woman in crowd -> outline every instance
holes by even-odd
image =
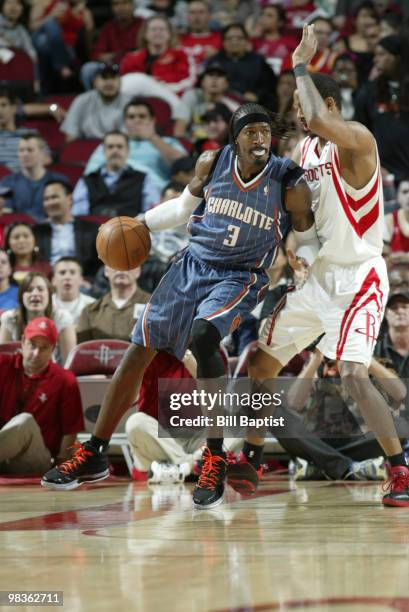
[[[47,277],[51,278],[52,272],[52,268],[50,264],[41,257],[32,228],[28,223],[19,221],[14,223],[7,228],[5,239],[5,248],[9,257],[13,272],[13,278],[17,283],[21,283],[25,276],[30,272],[34,271],[43,273]]]
[[[20,340],[24,329],[28,322],[38,317],[44,316],[53,319],[59,334],[57,347],[58,359],[63,364],[71,349],[76,346],[76,333],[71,314],[61,309],[52,309],[52,291],[50,283],[44,275],[38,272],[31,272],[25,278],[20,287],[18,297],[18,305],[16,309],[5,311],[0,318],[0,343]]]

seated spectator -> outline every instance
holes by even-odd
[[[157,133],[155,114],[152,106],[142,98],[133,98],[126,106],[124,110],[124,122],[126,131],[129,138],[129,155],[127,161],[130,167],[145,173],[152,179],[158,189],[162,190],[170,178],[170,168],[172,163],[178,159],[185,156],[187,152],[177,139],[166,136],[162,137]],[[105,162],[105,157],[103,145],[99,145],[90,157],[85,171],[86,175],[99,169]]]
[[[359,83],[362,83],[368,76],[372,66],[373,58],[373,51],[368,44],[367,31],[369,27],[379,22],[373,2],[369,1],[365,1],[360,4],[355,11],[353,21],[354,29],[350,34],[339,39],[334,45],[334,51],[343,54],[348,54],[354,62],[358,72]]]
[[[241,94],[246,101],[258,102],[274,110],[275,103],[276,76],[266,62],[262,55],[249,50],[250,42],[244,26],[238,23],[226,27],[223,31],[223,49],[212,58],[212,62],[216,62],[220,64],[227,74],[230,90],[237,93]]]
[[[392,265],[397,263],[404,264],[409,264],[409,179],[400,181],[397,191],[397,203],[399,207],[385,217],[385,231],[384,240],[389,247],[388,252],[388,260]]]
[[[403,24],[401,15],[395,12],[387,12],[381,17],[380,22],[380,39],[390,35],[401,35]]]
[[[140,480],[144,477],[148,477],[148,481],[153,484],[165,484],[183,482],[188,475],[195,474],[196,461],[200,460],[205,438],[203,430],[188,438],[159,437],[158,432],[160,427],[158,421],[158,379],[185,379],[196,378],[196,361],[188,350],[183,363],[168,353],[160,351],[156,355],[144,375],[138,399],[138,411],[129,417],[126,423],[126,432],[134,462],[133,479]],[[223,441],[227,450],[234,451],[242,444],[241,440],[228,438]]]
[[[195,162],[190,155],[179,159],[174,162],[171,167],[170,171],[171,179],[171,183],[177,183],[182,185],[186,187],[192,178],[193,178],[195,170]],[[162,195],[163,198],[163,192]]]
[[[89,304],[91,304],[96,300],[92,297],[81,293],[80,289],[84,281],[83,276],[82,267],[80,261],[74,257],[61,257],[54,265],[52,282],[55,292],[52,297],[52,302],[54,310],[61,309],[71,314],[75,326],[78,322],[83,308]]]
[[[149,299],[149,294],[139,288],[137,282],[141,272],[140,268],[128,271],[116,271],[106,266],[105,273],[109,281],[110,291],[103,297],[83,309],[77,327],[78,342],[97,339],[119,339],[128,341],[133,328]]]
[[[276,91],[277,95],[277,113],[281,116],[285,118],[288,122],[296,124],[297,122],[296,114],[293,103],[293,95],[296,88],[296,83],[293,71],[283,71],[278,78]]]
[[[92,279],[101,264],[98,258],[95,245],[98,229],[96,224],[81,218],[74,218],[72,214],[72,188],[68,183],[61,181],[54,181],[47,184],[44,190],[44,207],[47,217],[46,221],[35,226],[34,231],[40,250],[53,265],[62,257],[77,257],[81,263],[86,279]]]
[[[69,313],[59,309],[53,310],[52,303],[52,290],[49,281],[43,274],[36,272],[30,272],[20,286],[18,298],[18,308],[6,311],[0,316],[0,343],[20,340],[25,328],[29,322],[38,317],[44,317],[51,318],[55,323],[58,333],[57,351],[60,362],[64,363],[69,352],[76,344],[76,335],[72,317]]]
[[[207,150],[217,150],[227,145],[229,141],[229,125],[232,113],[224,104],[216,103],[214,108],[208,111],[203,117],[205,133],[205,137],[196,141],[194,144],[194,149],[195,157],[197,157],[203,152]]]
[[[30,36],[24,24],[25,10],[25,6],[22,0],[3,0],[0,13],[0,48],[13,48],[22,50],[30,57],[34,64],[37,62],[37,55]]]
[[[276,74],[280,74],[283,60],[294,51],[298,43],[296,38],[282,33],[286,23],[286,14],[284,8],[280,5],[271,5],[267,4],[262,9],[261,14],[256,25],[257,35],[251,39],[253,50],[265,57],[273,68]]]
[[[34,234],[32,226],[24,222],[18,221],[8,226],[5,236],[5,248],[9,257],[13,272],[13,278],[19,285],[29,272],[40,272],[51,279],[52,269],[48,261],[42,255],[39,248],[36,243],[36,238]]]
[[[149,175],[132,168],[127,164],[129,153],[129,143],[127,135],[117,131],[111,131],[105,135],[103,143],[106,163],[98,170],[80,178],[73,193],[73,216],[93,214],[113,217],[122,215],[134,216],[147,210],[158,203],[160,195],[159,191]]]
[[[332,70],[337,54],[331,50],[330,44],[333,31],[332,21],[323,17],[317,17],[312,20],[310,25],[314,25],[314,33],[318,43],[317,50],[308,67],[311,72],[321,72],[325,74],[330,74]],[[284,61],[283,60],[282,70],[292,70],[291,55],[290,53]]]
[[[53,321],[45,317],[39,317],[32,320],[24,330],[22,340],[22,352],[11,355],[0,355],[0,443],[0,473],[28,475],[42,473],[51,467],[53,460],[56,464],[70,457],[69,448],[75,443],[76,435],[85,429],[81,398],[78,384],[74,374],[52,362],[52,356],[57,342],[58,332]]]
[[[46,143],[40,136],[32,135],[25,135],[20,138],[18,149],[18,155],[20,163],[20,171],[16,172],[5,177],[0,182],[0,186],[10,188],[11,192],[10,196],[6,198],[6,206],[15,213],[22,213],[30,216],[37,221],[41,221],[45,219],[45,212],[43,206],[43,193],[45,184],[51,180],[68,181],[63,175],[47,170],[44,164],[46,151]]]
[[[229,86],[229,82],[225,68],[219,62],[211,61],[202,74],[198,82],[198,86],[184,93],[182,97],[182,102],[184,103],[185,113],[184,117],[176,122],[174,131],[175,135],[183,136],[186,135],[194,141],[205,136],[203,122],[202,118],[209,110],[213,109],[215,104],[221,103],[228,107],[232,113],[240,106],[240,96],[229,94],[228,90]]]
[[[8,90],[4,89],[0,89],[0,165],[5,166],[12,171],[19,171],[19,165],[18,148],[21,136],[29,134],[36,134],[36,131],[16,127],[16,120],[17,104],[15,96]]]
[[[164,85],[175,94],[181,94],[188,89],[193,86],[196,77],[194,66],[190,64],[187,55],[181,48],[177,48],[174,43],[174,35],[171,24],[167,18],[162,16],[155,16],[146,20],[140,31],[139,50],[125,55],[120,66],[121,76],[133,74],[128,80],[127,91],[132,91],[136,95],[141,95],[140,80],[137,73],[142,73],[143,82],[146,83],[146,75],[151,75],[152,86],[155,80]],[[156,95],[151,88],[146,88],[150,95]],[[135,84],[136,89],[132,88]]]
[[[294,437],[280,437],[279,442],[295,461],[289,468],[295,480],[323,479],[346,480],[384,480],[386,476],[385,464],[382,450],[372,433],[361,430],[361,418],[356,405],[347,394],[340,381],[338,369],[335,361],[324,358],[316,348],[309,361],[290,388],[288,394],[288,407],[303,413],[303,421],[285,408],[279,409],[278,413],[285,418],[288,433],[294,434]],[[380,392],[387,397],[391,408],[400,411],[406,395],[406,387],[395,373],[373,358],[369,367],[369,372]],[[402,425],[407,426],[402,418]]]
[[[94,28],[94,23],[92,13],[85,5],[84,0],[71,0],[67,3],[56,0],[36,0],[32,5],[30,16],[30,28],[33,33],[33,41],[38,53],[42,93],[48,93],[58,91],[62,80],[69,79],[73,74],[72,66],[76,57],[76,48],[81,36],[85,37],[82,41],[87,48],[91,40]]]
[[[201,72],[204,67],[204,62],[208,60],[221,49],[222,43],[220,32],[210,31],[209,25],[210,19],[210,13],[209,6],[206,0],[191,0],[188,5],[187,10],[187,32],[180,35],[179,39],[181,47],[190,59],[194,62],[197,75]]]
[[[377,358],[386,358],[392,363],[395,370],[402,379],[409,379],[409,292],[403,292],[399,291],[390,295],[388,299],[385,316],[386,324],[379,337],[375,350],[375,354]]]
[[[113,14],[113,18],[103,24],[98,37],[92,48],[91,57],[92,61],[83,65],[81,69],[81,81],[85,90],[91,89],[95,75],[99,68],[101,63],[119,63],[127,52],[133,51],[138,37],[138,33],[143,22],[141,18],[133,16],[133,4],[132,0],[111,0],[111,9]]]
[[[356,112],[355,119],[366,125],[376,138],[382,167],[395,176],[397,182],[407,177],[409,162],[409,89],[407,84],[408,76],[409,54],[407,40],[396,36],[388,36],[378,42],[375,51],[374,63],[380,75],[373,81],[364,83],[358,91],[356,96],[355,103]]]
[[[354,60],[347,54],[340,54],[335,61],[331,76],[334,78],[340,87],[342,102],[342,117],[346,120],[352,120],[355,114],[355,97],[358,86],[358,75],[356,66]]]
[[[93,90],[84,93],[77,96],[72,103],[61,126],[61,130],[66,136],[68,142],[79,138],[86,139],[102,139],[107,132],[120,127],[124,107],[131,97],[120,92],[120,80],[118,67],[114,65],[102,64],[95,77]]]
[[[0,248],[0,312],[6,310],[15,308],[18,303],[18,287],[15,283],[11,282],[12,274],[12,270],[8,254],[4,249]]]

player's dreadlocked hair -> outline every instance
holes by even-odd
[[[278,139],[282,139],[291,135],[294,130],[294,126],[280,115],[271,111],[260,104],[251,102],[242,105],[234,112],[230,120],[229,127],[229,137],[231,145],[235,148],[235,142],[238,135],[245,126],[252,123],[261,122],[265,122],[270,125],[272,136]]]

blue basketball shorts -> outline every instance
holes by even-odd
[[[132,336],[132,343],[166,351],[182,359],[189,345],[192,325],[196,319],[205,319],[212,323],[218,330],[222,338],[236,329],[242,320],[263,298],[268,286],[268,278],[264,271],[251,271],[217,268],[198,259],[187,249],[179,255],[171,267],[161,280],[144,309],[135,326]]]

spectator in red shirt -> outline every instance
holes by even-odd
[[[281,66],[283,61],[296,47],[298,43],[295,37],[283,34],[283,29],[286,22],[286,14],[284,8],[280,5],[265,5],[263,9],[256,25],[257,36],[251,39],[253,50],[266,57],[276,74],[280,74]]]
[[[183,50],[174,46],[172,27],[168,19],[162,16],[154,16],[146,21],[140,32],[140,50],[133,53],[128,53],[123,59],[120,66],[120,72],[123,77],[123,81],[128,80],[129,89],[125,90],[136,95],[140,94],[140,84],[141,78],[146,82],[145,89],[152,95],[150,87],[157,80],[172,92],[179,95],[189,88],[193,87],[196,77],[194,67]],[[136,83],[133,91],[130,83]],[[146,74],[151,78],[147,80]]]
[[[101,63],[119,63],[125,54],[134,50],[138,39],[138,34],[143,22],[141,18],[133,16],[133,0],[111,0],[111,8],[114,18],[105,23],[102,27],[98,38],[92,48],[91,59],[93,60],[83,65],[81,69],[80,78],[85,90],[91,90],[94,78]]]
[[[204,67],[204,62],[210,58],[222,48],[222,41],[220,32],[212,32],[209,27],[210,15],[209,7],[206,0],[191,0],[187,9],[187,25],[188,31],[180,36],[180,44],[182,48],[193,61],[196,67],[196,72],[200,73]]]
[[[78,384],[74,375],[53,362],[51,358],[57,342],[58,333],[53,321],[45,317],[40,317],[31,321],[25,329],[22,341],[22,353],[0,355],[0,469],[2,473],[21,474],[41,473],[50,467],[52,459],[59,461],[69,457],[69,447],[75,443],[76,434],[84,430],[83,412]]]

